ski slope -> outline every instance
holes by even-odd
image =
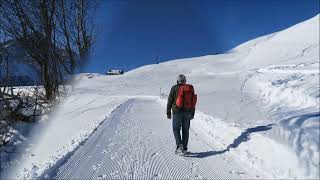
[[[29,144],[11,163],[7,164],[1,177],[32,179],[37,178],[100,178],[104,179],[115,178],[147,178],[164,179],[179,178],[210,179],[249,178],[316,179],[320,178],[319,167],[320,137],[319,86],[319,14],[311,19],[279,32],[249,41],[224,54],[176,60],[141,67],[119,76],[107,76],[96,74],[80,74],[73,92],[56,110],[48,121],[40,123],[42,128],[35,129],[33,144]],[[174,156],[175,145],[170,123],[165,114],[166,98],[179,73],[186,74],[187,82],[194,85],[198,98],[196,115],[191,124],[190,147],[191,157]]]

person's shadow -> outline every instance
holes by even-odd
[[[270,130],[274,124],[268,124],[270,125],[262,126],[258,126],[253,128],[249,128],[247,129],[243,132],[229,145],[228,145],[226,149],[218,151],[197,152],[189,152],[184,156],[188,157],[199,158],[203,158],[215,155],[222,154],[228,151],[232,148],[237,148],[241,143],[246,142],[251,139],[249,137],[251,133],[257,132]]]

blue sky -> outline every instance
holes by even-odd
[[[319,0],[106,0],[102,2],[97,10],[96,21],[96,26],[98,33],[97,39],[93,53],[84,71],[89,72],[105,73],[110,68],[118,68],[127,71],[148,64],[153,64],[174,59],[192,57],[225,52],[236,46],[254,38],[284,29],[314,16],[319,13]]]

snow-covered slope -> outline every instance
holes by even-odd
[[[245,48],[251,48],[252,52],[250,54],[246,59],[248,64],[251,68],[264,66],[268,65],[289,64],[299,63],[304,62],[304,63],[317,61],[319,56],[319,14],[309,20],[300,23],[285,30],[262,37],[262,40],[259,41],[255,40],[241,45],[234,49],[240,51]]]
[[[222,157],[221,162],[236,169],[240,166],[256,170],[260,175],[247,174],[243,177],[268,178],[319,178],[319,138],[320,133],[319,90],[319,14],[313,18],[282,31],[253,40],[243,44],[225,54],[175,60],[153,65],[147,65],[131,71],[121,76],[107,76],[91,74],[81,75],[73,93],[66,102],[60,105],[43,134],[38,136],[37,143],[34,147],[30,148],[21,161],[19,166],[5,175],[29,178],[50,175],[54,172],[58,172],[58,177],[75,177],[64,173],[74,174],[74,161],[78,161],[76,157],[86,152],[86,147],[81,148],[83,143],[87,145],[84,140],[88,138],[88,145],[93,142],[104,143],[94,136],[108,136],[100,130],[95,131],[99,124],[114,120],[115,116],[109,116],[114,109],[129,99],[134,99],[139,102],[143,98],[150,97],[163,108],[156,107],[155,103],[149,103],[158,110],[151,113],[146,110],[132,116],[130,111],[119,112],[127,115],[129,119],[139,118],[143,121],[154,116],[165,121],[165,98],[174,82],[177,74],[182,73],[187,76],[187,82],[195,86],[198,97],[198,102],[196,115],[191,125],[191,139],[196,138],[210,145],[212,151],[217,152],[214,156]],[[190,151],[210,151],[206,146],[196,147],[190,145]],[[132,127],[146,129],[154,127],[138,122]],[[97,171],[92,171],[88,178],[100,177]],[[110,172],[111,165],[107,163],[102,172]],[[223,169],[218,169],[221,178],[228,178],[233,176],[222,175]],[[158,166],[144,166],[151,171]],[[161,93],[163,99],[155,100]],[[186,159],[185,163],[195,163]],[[62,167],[70,167],[69,172]],[[93,132],[92,141],[89,135]],[[110,176],[103,174],[101,178]],[[122,174],[119,169],[117,176]],[[125,121],[123,117],[119,122]],[[133,157],[134,153],[127,156]],[[56,171],[61,166],[61,171]],[[141,140],[142,146],[145,142]],[[160,137],[165,136],[160,133]]]

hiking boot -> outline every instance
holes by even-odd
[[[177,149],[175,150],[175,154],[181,154],[183,150],[183,145],[181,143],[178,148],[177,146]]]
[[[181,153],[184,155],[188,153],[186,149],[183,149]]]

